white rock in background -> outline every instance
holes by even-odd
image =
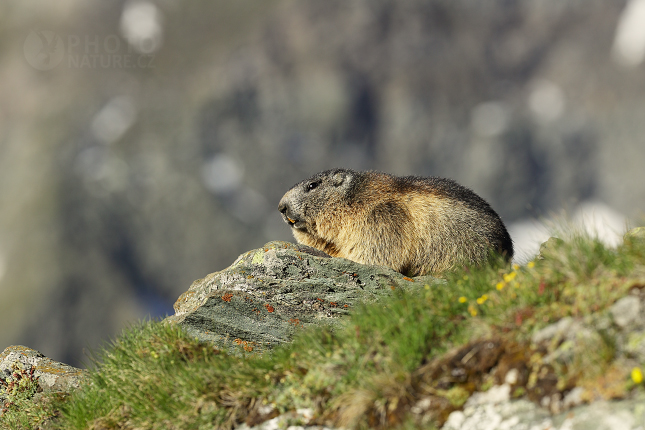
[[[517,264],[524,264],[536,256],[539,252],[540,244],[556,233],[555,230],[562,225],[566,231],[571,229],[587,233],[592,237],[596,237],[608,246],[614,247],[623,242],[622,236],[626,231],[627,221],[625,216],[600,201],[586,201],[581,203],[574,209],[573,214],[568,221],[560,216],[542,220],[532,219],[521,220],[508,225],[508,230],[514,244],[515,255],[513,260]]]
[[[561,117],[564,112],[565,102],[565,96],[560,86],[553,82],[545,79],[538,79],[531,84],[532,89],[529,95],[528,105],[536,120],[542,123],[548,123],[556,120]]]
[[[626,67],[635,67],[642,63],[645,56],[645,25],[642,24],[645,20],[645,0],[630,0],[627,3],[620,17],[616,30],[614,41],[612,48],[612,55],[613,59],[616,63]]]
[[[598,201],[585,201],[578,205],[572,218],[574,226],[580,227],[589,234],[597,238],[607,245],[614,247],[622,243],[622,236],[626,232],[627,221],[625,216],[603,203]]]
[[[163,29],[162,25],[163,17],[161,11],[154,3],[146,1],[129,1],[124,6],[120,22],[121,32],[131,46],[137,51],[142,54],[152,54],[160,49],[162,44],[163,36]]]
[[[548,227],[543,223],[537,220],[534,219],[530,220],[524,220],[508,225],[508,231],[513,241],[514,249],[514,255],[513,262],[517,264],[523,264],[531,260],[538,254],[541,244],[547,240],[551,235]]]

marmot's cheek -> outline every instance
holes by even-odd
[[[307,225],[304,221],[298,221],[291,226],[296,229],[304,232],[308,232]]]

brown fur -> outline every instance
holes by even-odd
[[[451,180],[439,178],[399,177],[377,172],[357,172],[346,169],[334,169],[317,174],[291,188],[282,198],[278,207],[298,242],[321,250],[334,257],[342,257],[364,264],[384,265],[409,276],[441,273],[463,264],[480,264],[486,262],[492,252],[498,252],[510,259],[513,254],[512,242],[502,221],[487,203],[473,192]]]

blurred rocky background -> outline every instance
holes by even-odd
[[[191,1],[7,0],[0,3],[0,349],[20,343],[73,366],[87,362],[87,352],[138,319],[172,314],[172,303],[196,279],[228,266],[239,254],[273,240],[292,240],[275,207],[280,197],[293,184],[318,171],[334,167],[382,170],[397,174],[437,175],[454,178],[489,200],[509,226],[524,259],[530,256],[538,236],[548,235],[537,221],[563,210],[575,218],[602,216],[614,238],[642,216],[645,197],[645,1],[534,0],[439,0]]]

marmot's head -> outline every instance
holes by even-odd
[[[355,187],[359,173],[346,169],[331,169],[317,174],[293,186],[280,200],[278,208],[287,224],[294,229],[294,234],[304,233],[320,237],[317,227],[320,220],[330,215],[329,211],[335,212],[346,206]]]

